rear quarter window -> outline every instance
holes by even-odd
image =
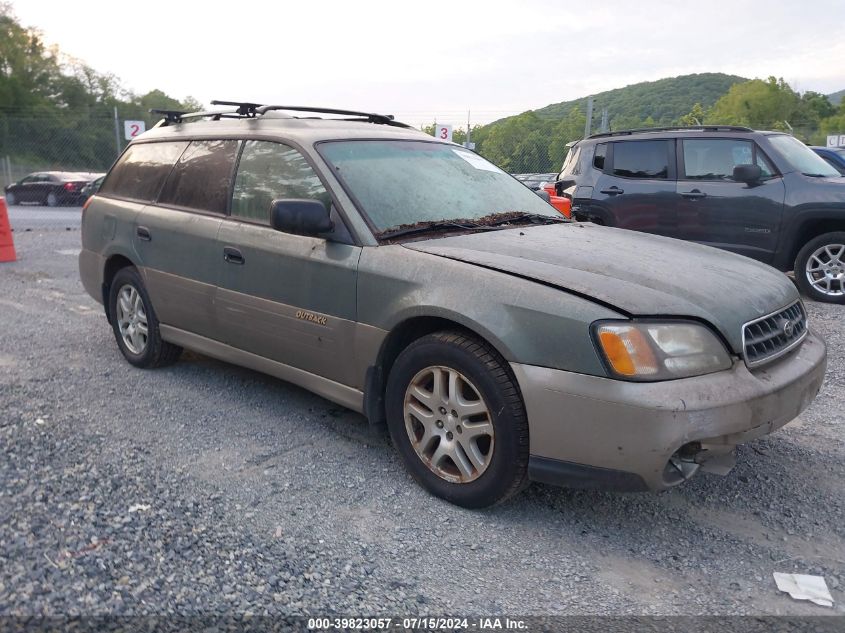
[[[99,192],[101,195],[145,202],[153,201],[158,194],[165,180],[179,157],[188,145],[188,141],[174,142],[145,143],[130,146],[107,175]]]
[[[593,165],[597,170],[603,171],[605,167],[605,162],[607,150],[607,143],[601,143],[596,145],[594,154],[593,159]]]

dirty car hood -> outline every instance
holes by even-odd
[[[406,248],[482,266],[549,284],[593,299],[633,316],[682,316],[703,319],[718,329],[737,353],[742,351],[742,326],[747,322],[782,308],[798,299],[798,293],[787,277],[775,269],[742,256],[689,242],[586,223],[571,223],[485,232],[405,243]]]

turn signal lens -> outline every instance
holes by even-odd
[[[614,372],[623,376],[651,375],[657,373],[658,369],[654,354],[643,333],[631,327],[607,326],[599,328],[598,335],[606,357]]]
[[[598,346],[612,373],[621,378],[652,381],[673,379],[700,375],[730,368],[732,361],[725,347],[709,329],[699,323],[655,322],[648,323],[636,322],[600,322],[594,325]]]

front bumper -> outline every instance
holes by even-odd
[[[826,344],[811,331],[800,348],[770,365],[751,371],[739,360],[730,370],[686,379],[653,383],[634,383],[515,363],[510,363],[522,391],[529,420],[530,452],[529,475],[535,480],[564,485],[625,490],[661,490],[680,483],[710,459],[723,464],[736,445],[770,433],[792,420],[811,403],[821,387],[826,367]],[[682,477],[676,466],[679,452],[690,468]]]

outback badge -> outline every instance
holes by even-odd
[[[296,314],[296,318],[308,321],[313,322],[319,325],[326,326],[327,324],[327,317],[301,310],[297,310]]]

